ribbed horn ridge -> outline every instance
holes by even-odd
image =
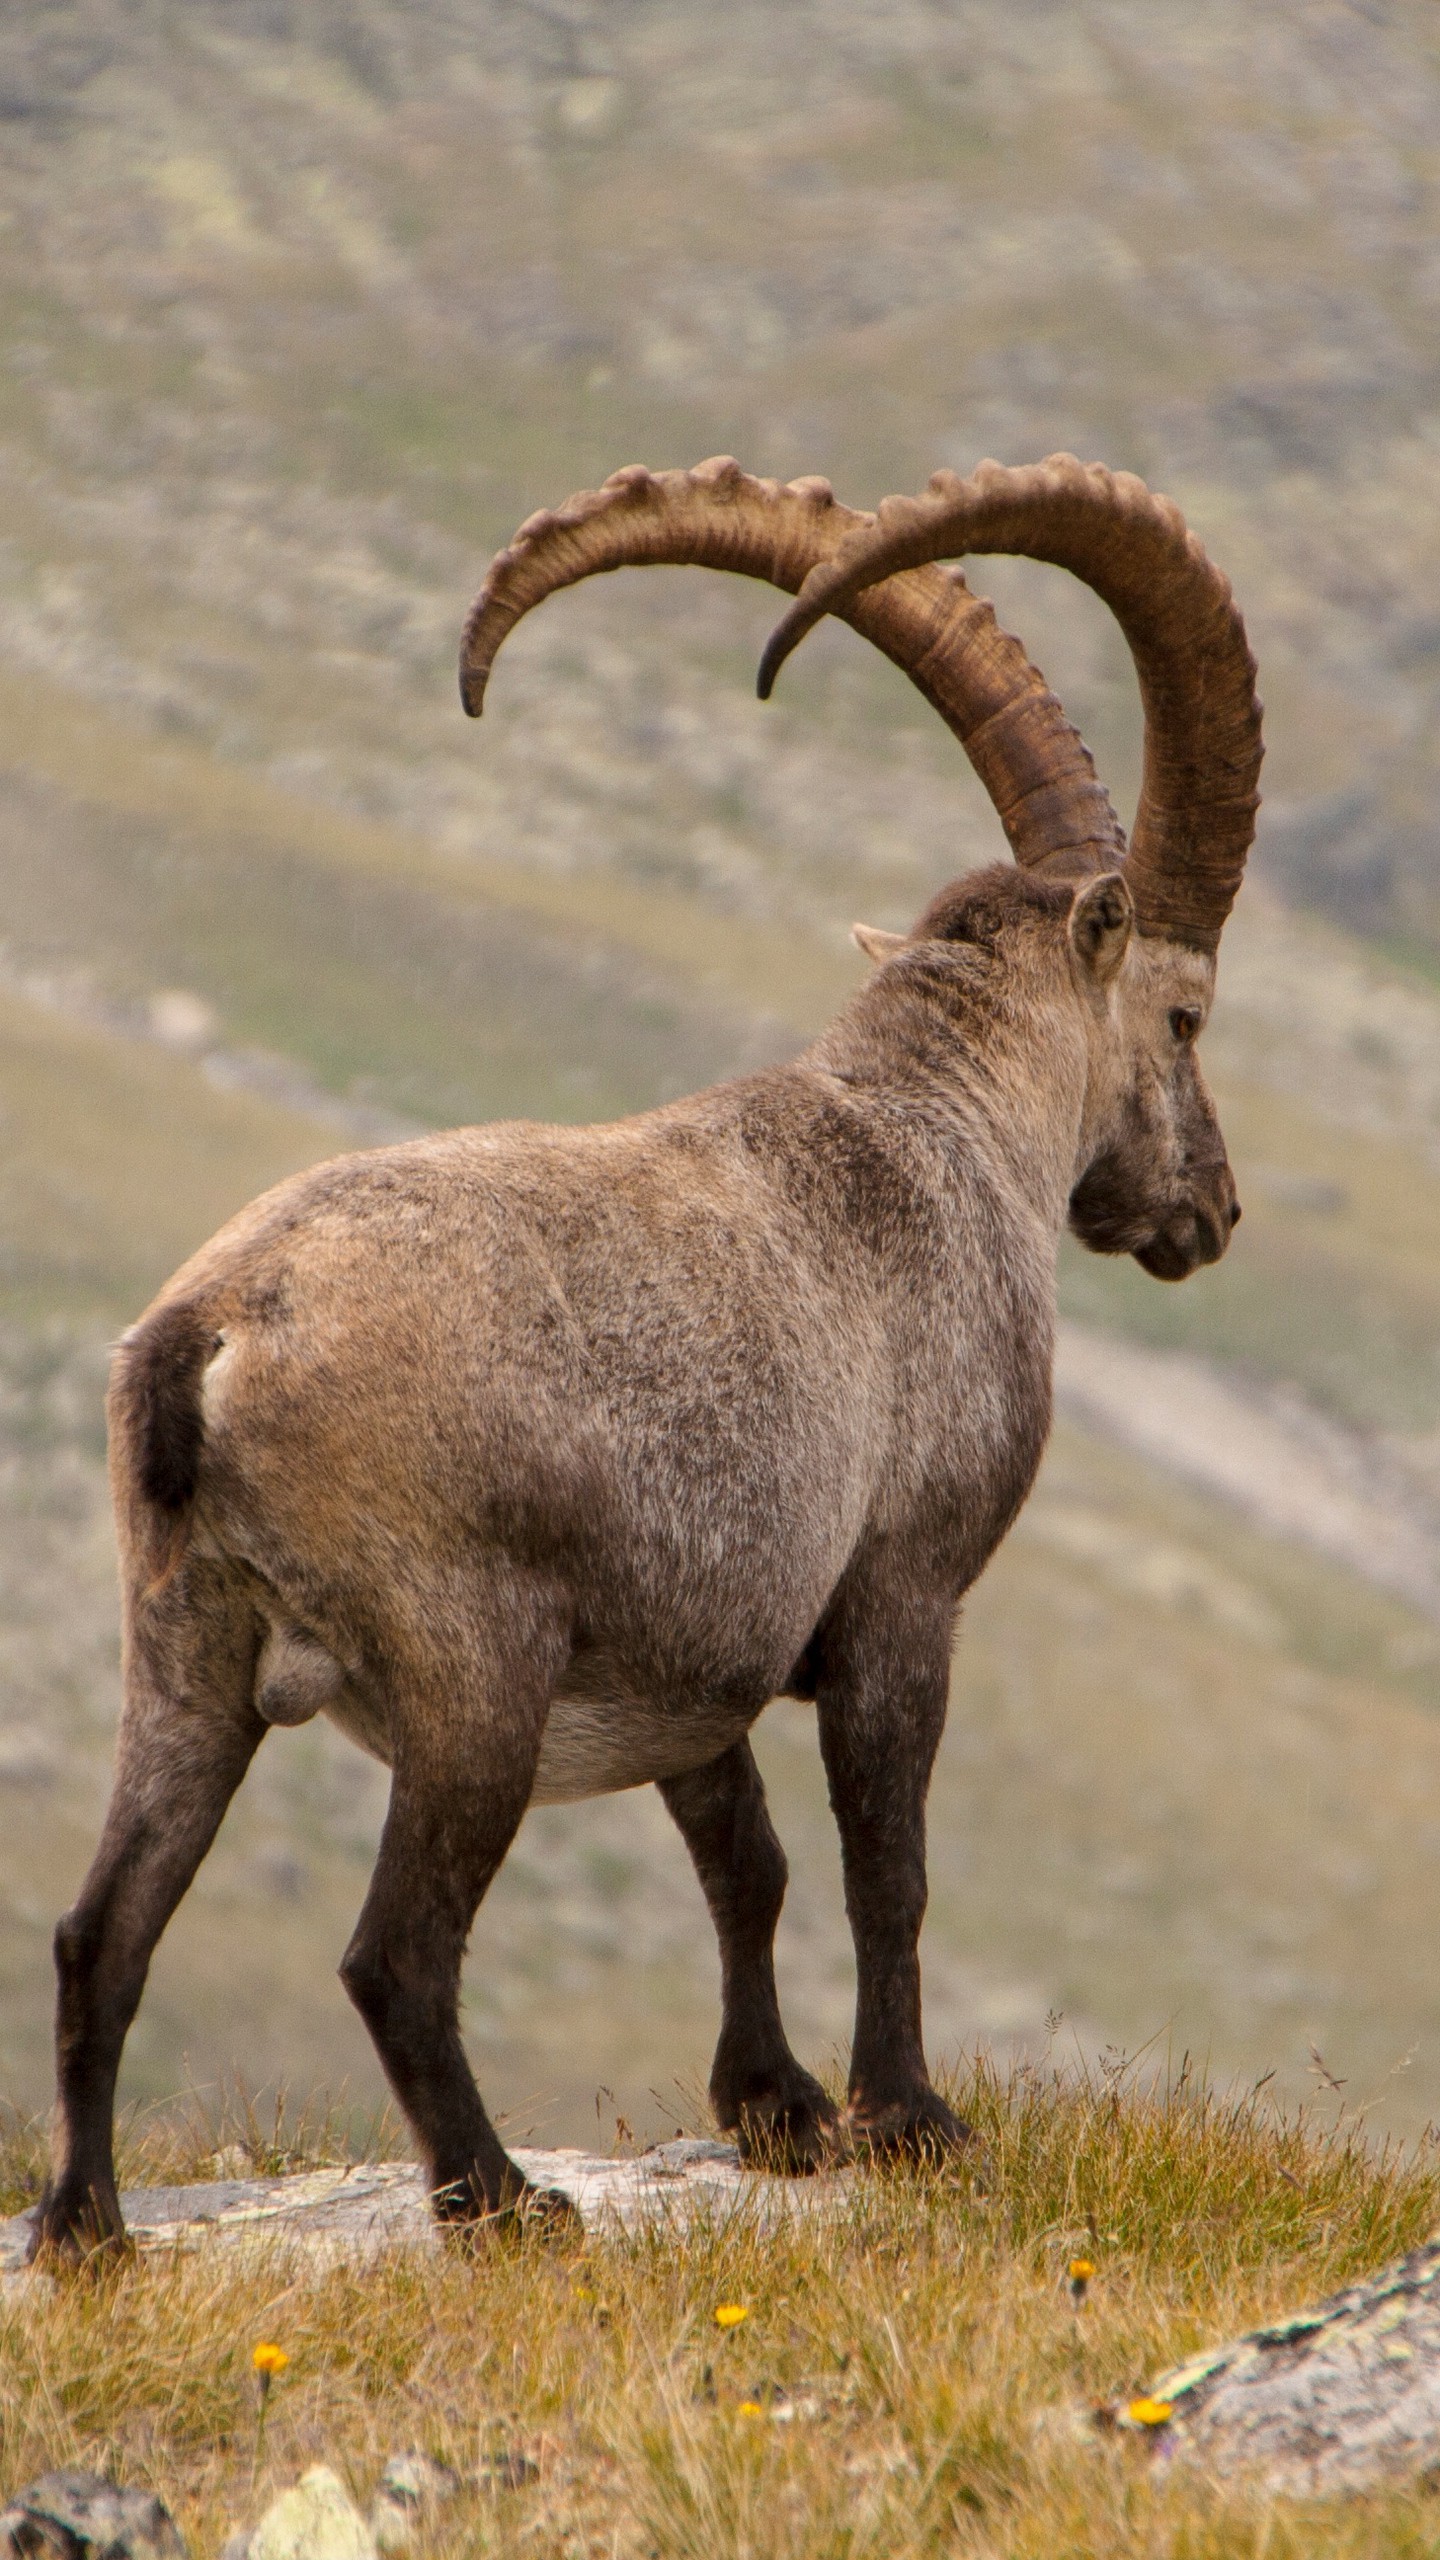
[[[1131,474],[1115,474],[1063,454],[1021,470],[983,462],[969,481],[945,471],[935,473],[926,496],[886,499],[875,518],[814,570],[773,634],[761,661],[760,691],[767,694],[784,659],[823,613],[854,619],[856,602],[876,584],[940,559],[976,552],[1017,553],[1065,566],[1103,598],[1121,623],[1136,663],[1145,717],[1144,773],[1126,872],[1143,929],[1213,952],[1237,892],[1254,832],[1262,742],[1254,663],[1228,581],[1212,564],[1174,506]]]
[[[479,716],[491,666],[506,636],[523,615],[557,589],[624,566],[657,563],[706,565],[760,578],[794,594],[845,547],[877,532],[877,519],[840,506],[826,481],[806,478],[787,484],[750,477],[726,456],[688,470],[657,473],[629,465],[596,490],[531,517],[494,561],[464,627],[460,664],[461,699],[471,716]],[[960,573],[925,566],[866,589],[838,607],[842,617],[901,667],[959,737],[996,806],[1018,861],[1069,872],[1114,868],[1124,857],[1124,835],[1084,745],[1018,642],[998,628],[991,605],[971,595]]]

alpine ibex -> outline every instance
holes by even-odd
[[[725,2010],[710,2090],[750,2156],[810,2166],[837,2140],[836,2111],[785,2041],[771,1959],[786,1873],[747,1734],[778,1693],[816,1702],[859,1979],[845,2139],[884,2151],[962,2145],[968,2134],[930,2086],[922,2047],[918,1940],[926,1896],[923,1807],[944,1715],[956,1610],[1030,1490],[1048,1430],[1057,1249],[1063,1229],[1174,1281],[1223,1253],[1239,1209],[1195,1044],[1212,997],[1215,951],[1252,840],[1261,739],[1251,660],[1230,591],[1170,505],[1133,478],[1059,459],[936,479],[927,496],[854,515],[819,481],[757,482],[727,459],[657,476],[637,467],[527,523],[493,565],[464,633],[462,692],[474,715],[504,635],[554,589],[630,563],[705,563],[799,591],[761,676],[821,611],[838,612],[906,671],[960,739],[995,802],[1016,859],[943,887],[907,936],[856,929],[875,973],[798,1059],[610,1127],[476,1127],[333,1161],[281,1185],[232,1220],[169,1284],[117,1353],[109,1415],[124,1587],[124,1707],[112,1804],[91,1873],[56,1934],[60,2123],[36,2245],[75,2253],[122,2236],[110,2141],[115,2073],[152,1953],[266,1730],[324,1712],[394,1772],[384,1838],[342,1973],[417,2139],[438,2214],[459,2223],[509,2210],[527,2193],[482,2107],[457,2031],[458,1972],[472,1920],[528,1806],[657,1782],[691,1852],[719,1934]],[[1130,849],[1085,748],[1021,648],[941,558],[1017,551],[1070,568],[1114,609],[1137,661],[1146,730],[1144,783]]]

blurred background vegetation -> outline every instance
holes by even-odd
[[[999,832],[959,753],[903,681],[843,630],[822,629],[764,710],[750,684],[773,599],[696,573],[622,577],[556,601],[509,644],[478,732],[457,708],[454,646],[487,558],[525,514],[633,459],[667,465],[730,449],[757,472],[826,472],[856,505],[951,466],[1077,449],[1167,489],[1236,581],[1269,708],[1266,814],[1206,1045],[1248,1214],[1228,1262],[1176,1292],[1077,1255],[1066,1266],[1061,1425],[1034,1504],[969,1606],[933,1811],[926,2006],[931,2042],[1151,2039],[1299,2093],[1320,2056],[1379,2126],[1417,2130],[1440,2102],[1440,967],[1440,580],[1440,25],[1429,0],[788,0],[626,0],[35,0],[0,20],[0,2093],[31,2107],[48,2096],[49,1928],[82,1872],[103,1801],[118,1679],[101,1416],[105,1347],[187,1248],[257,1188],[322,1153],[458,1118],[609,1116],[794,1049],[856,981],[849,920],[906,924],[940,879],[999,850]],[[478,1926],[467,2019],[487,2092],[518,2126],[666,2125],[671,2083],[704,2075],[716,2012],[709,1926],[677,1840],[648,1793],[531,1817]],[[317,1727],[270,1743],[160,1955],[126,2068],[132,2098],[238,2070],[379,2096],[371,2053],[334,1980],[384,1801],[381,1774]],[[811,1719],[779,1706],[758,1739],[795,1873],[781,1956],[795,2041],[822,2057],[848,2032],[849,1959]],[[1097,605],[1057,573],[1000,562],[976,571],[1048,672],[1127,809],[1138,769],[1138,712],[1125,649]]]

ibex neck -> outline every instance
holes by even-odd
[[[922,948],[887,964],[831,1025],[809,1054],[815,1064],[890,1099],[946,1151],[964,1159],[981,1152],[1016,1184],[1033,1213],[1058,1236],[1064,1226],[1073,1183],[1086,1088],[1087,1050],[1065,961],[1023,977],[992,954],[965,948],[937,956]]]

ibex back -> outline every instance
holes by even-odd
[[[1252,667],[1228,589],[1169,506],[1135,481],[1059,458],[850,515],[820,482],[756,483],[727,461],[657,477],[635,469],[527,525],[493,567],[466,631],[461,684],[472,712],[504,633],[554,587],[631,562],[709,562],[799,591],[763,676],[821,610],[838,611],[903,666],[963,741],[994,798],[1017,859],[945,887],[905,937],[856,928],[874,975],[798,1060],[609,1128],[475,1128],[324,1164],[253,1203],[181,1270],[118,1351],[111,1397],[112,1464],[125,1590],[124,1705],[113,1800],[91,1874],[57,1933],[60,2123],[36,2247],[78,2254],[123,2236],[110,2147],[115,2075],[152,1952],[266,1730],[324,1712],[394,1772],[384,1837],[343,1974],[416,2136],[439,2215],[466,2223],[534,2201],[487,2119],[457,2032],[458,1971],[473,1916],[528,1806],[656,1781],[690,1849],[720,1937],[724,2011],[710,2094],[750,2156],[800,2169],[857,2143],[878,2151],[962,2146],[968,2135],[931,2087],[922,2050],[918,1942],[925,1901],[924,1813],[959,1602],[1026,1498],[1048,1433],[1056,1259],[1062,1230],[1174,1280],[1223,1253],[1239,1208],[1194,1045],[1212,997],[1215,948],[1252,836],[1260,746]],[[813,1699],[842,1851],[859,1986],[845,2121],[787,2047],[771,1953],[787,1874],[747,1735],[777,1693]],[[1081,743],[1023,652],[941,556],[1016,549],[1069,566],[1112,604],[1135,651],[1146,715],[1146,780],[1130,849]]]

